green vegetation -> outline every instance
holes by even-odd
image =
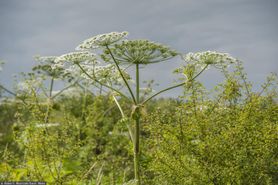
[[[278,184],[278,147],[277,143],[278,135],[277,77],[274,73],[268,77],[260,92],[252,92],[252,85],[247,79],[240,61],[225,53],[209,52],[211,51],[182,54],[166,46],[146,40],[122,40],[127,36],[127,32],[112,32],[87,39],[76,48],[77,51],[59,56],[36,57],[37,63],[32,72],[21,76],[21,80],[12,91],[1,85],[0,122],[1,133],[0,138],[0,181],[45,181],[51,184],[104,184],[145,185],[228,184]],[[174,71],[181,76],[178,83],[155,92],[153,88],[153,81],[140,82],[141,66],[155,65],[159,62],[170,60],[175,57],[184,61],[184,65]],[[223,74],[225,80],[210,93],[197,78],[210,68],[215,68]],[[183,93],[177,98],[155,98],[175,88],[183,88]],[[58,91],[53,90],[56,84],[62,81],[65,87]],[[130,72],[133,67],[135,72],[133,81]],[[5,93],[11,96],[5,97]]]

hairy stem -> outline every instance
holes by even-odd
[[[136,117],[135,118],[135,129],[134,136],[135,134],[134,141],[134,172],[135,178],[137,185],[139,185],[141,184],[140,179],[140,166],[139,168],[140,162],[140,141],[140,107],[136,107],[135,112]],[[140,93],[139,72],[139,64],[136,64],[136,105],[138,106],[140,102]]]

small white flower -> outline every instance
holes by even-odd
[[[67,68],[66,68],[64,72],[70,74],[72,75],[70,76],[74,76],[77,77],[81,75],[82,73],[82,72],[78,66],[76,65],[71,65]]]
[[[114,32],[103,34],[98,35],[85,40],[81,44],[76,47],[76,50],[84,50],[95,49],[102,46],[106,46],[114,43],[120,40],[128,35],[128,32],[124,31],[125,32]]]
[[[64,66],[64,64],[62,63],[55,63],[52,65],[51,66],[52,69],[57,69],[65,67]]]

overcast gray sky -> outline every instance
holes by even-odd
[[[166,44],[184,53],[197,51],[212,50],[227,52],[239,59],[243,60],[249,79],[255,83],[255,87],[264,80],[268,73],[278,71],[277,57],[278,51],[278,0],[139,0],[47,0],[0,0],[0,58],[6,62],[4,69],[0,74],[0,83],[11,87],[13,74],[29,71],[34,64],[33,56],[38,54],[43,55],[58,55],[72,51],[81,41],[95,35],[115,31],[128,31],[130,39],[144,38]],[[179,59],[153,66],[148,66],[144,74],[144,79],[156,79],[163,86],[172,82],[173,78],[171,72],[182,63]],[[207,71],[204,79],[207,86],[219,80],[220,76],[213,71]]]

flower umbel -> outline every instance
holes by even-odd
[[[79,63],[87,61],[91,62],[95,62],[97,60],[95,54],[91,53],[87,51],[80,51],[76,52],[73,52],[62,55],[56,58],[54,62],[56,64],[60,64],[64,62]]]
[[[203,52],[189,53],[182,57],[187,62],[191,64],[195,64],[200,66],[211,65],[217,68],[219,68],[228,67],[230,63],[231,64],[235,63],[237,60],[229,55],[228,53],[223,53],[212,51],[207,51]]]
[[[103,34],[98,35],[91,38],[87,39],[81,43],[81,44],[76,47],[76,50],[85,50],[96,49],[96,48],[105,46],[110,45],[122,39],[128,35],[128,32],[124,31],[125,32],[114,32]]]
[[[41,73],[45,74],[52,77],[57,78],[63,73],[63,68],[59,67],[55,68],[55,69],[51,67],[54,65],[54,62],[57,57],[58,56],[35,56],[35,59],[39,64],[32,68],[33,71],[35,71],[40,74]]]
[[[183,56],[182,55],[183,60],[188,64],[177,69],[173,72],[176,73],[182,73],[187,80],[193,79],[195,75],[197,75],[205,70],[209,69],[210,66],[223,70],[227,68],[230,64],[237,62],[237,59],[236,59],[232,57],[227,53],[221,53],[213,51],[204,51],[206,52],[189,53]]]
[[[116,59],[120,62],[138,64],[146,64],[155,63],[167,60],[177,55],[177,52],[173,50],[168,47],[161,44],[152,42],[147,40],[133,40],[131,41],[123,41],[123,42],[119,44],[115,44],[114,47],[111,47],[110,50]],[[102,56],[102,58],[106,61],[110,61],[111,59],[110,53],[107,49]]]

